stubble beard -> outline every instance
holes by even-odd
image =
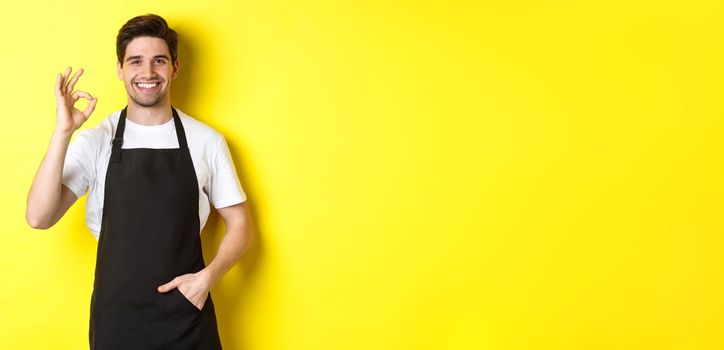
[[[164,90],[153,96],[149,96],[144,99],[141,95],[134,90],[131,91],[133,92],[129,95],[134,102],[138,105],[144,107],[153,107],[158,105],[162,103],[167,95],[169,90]]]

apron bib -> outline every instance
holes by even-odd
[[[179,149],[122,149],[127,107],[122,110],[113,142],[111,155],[106,176],[104,202],[97,254],[94,287],[91,299],[89,340],[91,350],[195,349],[214,350],[221,349],[213,303],[210,292],[201,311],[176,288],[166,293],[157,292],[157,287],[182,274],[197,272],[205,268],[200,239],[199,200],[198,185],[183,126],[176,109],[172,109]]]

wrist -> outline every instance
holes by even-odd
[[[63,140],[69,140],[74,132],[71,130],[69,131],[63,130],[56,128],[53,133],[53,138],[55,138]]]
[[[202,270],[200,272],[204,277],[210,289],[217,283],[220,278],[221,277],[219,272],[212,263],[208,265]]]

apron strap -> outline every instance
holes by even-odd
[[[172,111],[175,124],[175,128],[177,136],[179,147],[181,149],[187,149],[188,147],[185,131],[179,115],[176,109],[172,107]]]
[[[123,138],[125,126],[127,106],[121,111],[117,127],[116,132],[112,141],[112,146],[111,161],[116,163],[121,161],[121,147],[123,143]]]
[[[121,112],[115,134],[112,140],[112,146],[111,161],[117,163],[121,161],[121,150],[126,121],[127,105]],[[187,149],[188,147],[187,141],[184,129],[178,113],[176,109],[172,106],[172,112],[175,125],[175,129],[180,150],[181,149]]]

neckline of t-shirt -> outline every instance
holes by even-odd
[[[157,125],[144,125],[136,123],[127,118],[126,119],[126,128],[131,129],[134,131],[143,132],[165,132],[175,127],[173,118],[163,124]],[[120,119],[120,113],[119,116]]]

